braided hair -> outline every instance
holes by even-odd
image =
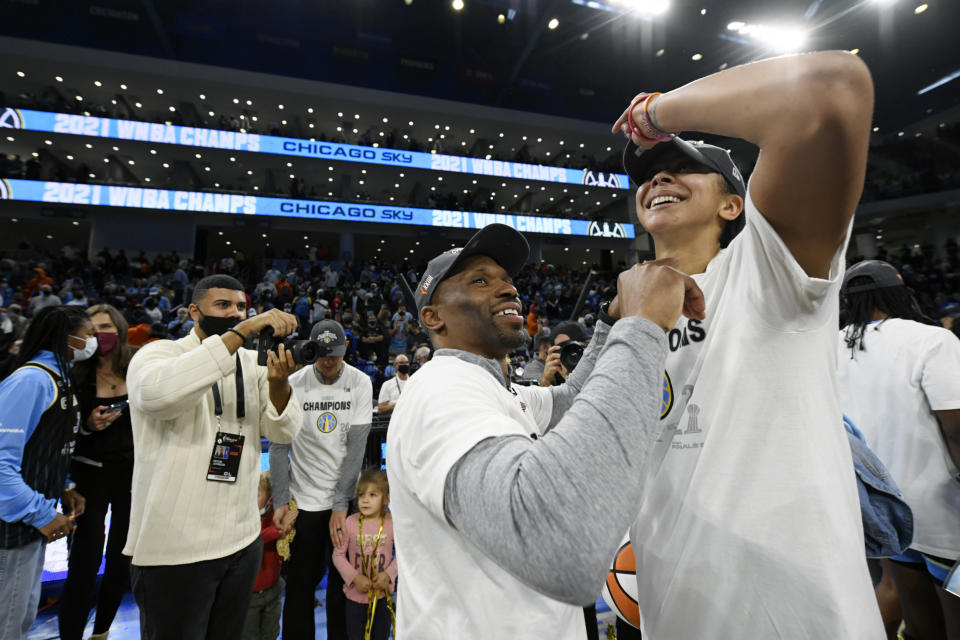
[[[926,316],[921,310],[910,289],[906,285],[901,286],[883,287],[870,290],[843,294],[844,311],[842,315],[845,332],[845,344],[851,351],[851,360],[855,350],[865,351],[865,333],[867,325],[873,321],[877,309],[887,316],[882,322],[890,318],[898,318],[912,320],[920,323],[940,326],[937,322]],[[869,276],[860,276],[851,279],[845,286],[852,288],[873,283]]]
[[[73,407],[73,394],[69,366],[72,361],[72,349],[68,343],[68,336],[75,333],[89,323],[89,319],[85,311],[78,306],[46,306],[33,317],[26,329],[18,356],[14,363],[14,368],[18,368],[35,358],[41,350],[52,351],[65,387],[68,406],[68,410]]]

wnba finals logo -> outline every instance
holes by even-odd
[[[624,227],[621,223],[605,221],[591,221],[588,226],[588,236],[595,237],[614,238],[623,239],[627,237]]]
[[[23,118],[18,110],[11,108],[5,108],[0,115],[0,128],[23,129]]]
[[[595,172],[585,169],[582,178],[582,183],[587,186],[595,186],[620,189],[622,186],[618,177],[615,173],[605,174],[601,172]]]
[[[6,180],[0,178],[0,200],[11,199],[11,194],[10,187]]]

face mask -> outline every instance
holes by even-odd
[[[403,365],[399,365],[397,366],[397,370],[400,374],[404,374],[405,375],[409,373],[410,367],[407,363]]]
[[[235,317],[225,317],[207,316],[201,312],[201,318],[199,322],[199,327],[207,336],[216,335],[222,335],[230,329],[235,327],[241,320]]]
[[[105,355],[112,351],[117,344],[119,336],[115,333],[96,333],[96,338],[98,346],[97,352],[101,355]]]
[[[71,345],[71,349],[73,350],[73,362],[79,362],[87,360],[95,354],[99,345],[96,337],[89,337],[85,339],[85,347],[81,350],[76,348]],[[78,339],[80,338],[76,336],[70,336]]]

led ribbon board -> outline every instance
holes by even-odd
[[[236,132],[230,131],[20,109],[7,108],[0,115],[0,127],[51,133],[58,133],[196,147],[324,159],[462,173],[630,190],[629,179],[626,174],[605,173],[557,167],[418,152]]]
[[[478,229],[493,223],[501,223],[525,233],[628,239],[635,238],[634,224],[518,215],[391,206],[344,202],[295,199],[223,193],[199,192],[13,179],[0,179],[0,199],[20,201],[159,210],[274,216],[312,219],[411,225],[444,228]]]

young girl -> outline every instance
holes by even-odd
[[[389,634],[390,618],[386,597],[388,591],[394,592],[397,573],[396,559],[394,553],[392,516],[386,511],[389,500],[389,490],[386,473],[378,469],[367,469],[361,473],[357,486],[357,500],[359,513],[351,515],[344,523],[347,546],[334,548],[333,561],[344,580],[344,592],[347,598],[346,619],[349,640],[363,640],[368,619],[368,610],[373,606],[370,601],[371,596],[376,593],[375,613],[370,636],[370,640],[386,640]]]
[[[277,551],[277,544],[280,534],[273,521],[272,487],[269,469],[261,471],[258,489],[258,505],[261,516],[261,537],[263,541],[263,554],[259,570],[253,588],[253,593],[246,616],[246,620],[242,636],[244,640],[274,640],[279,636],[282,604],[281,598],[285,584],[280,576],[281,559]]]

